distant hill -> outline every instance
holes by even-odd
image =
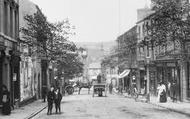
[[[110,50],[114,48],[113,47],[117,44],[116,43],[115,41],[111,41],[109,42],[76,42],[74,43],[78,46],[76,47],[82,47],[87,49],[88,53],[88,61],[89,63],[96,62],[100,62],[104,55],[105,55],[109,54]]]

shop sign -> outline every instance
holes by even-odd
[[[13,73],[13,81],[16,81],[17,80],[17,76],[16,73]]]
[[[155,72],[151,71],[150,74],[150,80],[155,80]]]
[[[158,67],[163,67],[164,65],[160,63],[161,64],[157,64]]]
[[[167,63],[167,66],[170,67],[176,67],[175,63]]]
[[[145,70],[145,67],[139,67],[140,70]]]

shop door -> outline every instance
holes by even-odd
[[[2,67],[2,63],[3,61],[1,57],[0,60],[0,88],[2,87],[3,83],[3,73],[2,75],[3,72]],[[2,105],[2,89],[0,89],[0,101],[0,105]]]

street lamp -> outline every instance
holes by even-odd
[[[83,77],[87,77],[87,65],[86,67],[87,63],[86,65],[87,52],[86,49],[84,49],[81,51],[81,55],[83,59],[84,67],[84,72]]]
[[[149,68],[150,60],[150,56],[148,57],[146,57],[147,65],[147,71],[146,75],[147,73],[146,78],[146,82],[147,92],[146,90],[147,96],[147,101],[150,101],[150,87],[149,89],[150,85],[150,79]]]

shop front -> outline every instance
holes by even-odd
[[[145,62],[143,61],[139,61],[138,63],[138,67],[136,75],[137,73],[136,77],[138,78],[136,79],[137,81],[136,80],[137,84],[137,88],[141,93],[145,92],[146,86],[146,75]]]
[[[190,102],[190,62],[187,62],[187,80],[186,78],[187,82],[186,84],[188,85],[186,85],[187,89],[186,87],[187,97],[186,95],[187,100],[189,100]]]
[[[179,66],[177,61],[168,61],[166,62],[161,62],[157,63],[157,85],[160,82],[164,82],[165,85],[167,90],[167,95],[173,99],[181,100],[180,87],[180,66]]]
[[[2,87],[4,81],[3,80],[3,64],[5,56],[5,54],[4,50],[1,50],[0,53],[0,87]],[[0,90],[0,99],[2,99],[2,90]],[[0,100],[0,106],[2,106],[2,100]]]
[[[11,66],[10,71],[11,86],[10,90],[11,88],[11,103],[14,105],[18,106],[18,104],[20,100],[20,60],[21,62],[20,53],[17,51],[13,51],[12,49],[11,51],[9,51],[10,56],[11,54],[10,64],[10,68]]]
[[[120,72],[118,79],[119,79],[118,83],[119,89],[124,89],[125,91],[129,89],[130,87],[130,83],[131,85],[130,81],[131,83],[130,78],[129,76],[128,76],[130,72],[130,69],[125,69],[121,74]]]

